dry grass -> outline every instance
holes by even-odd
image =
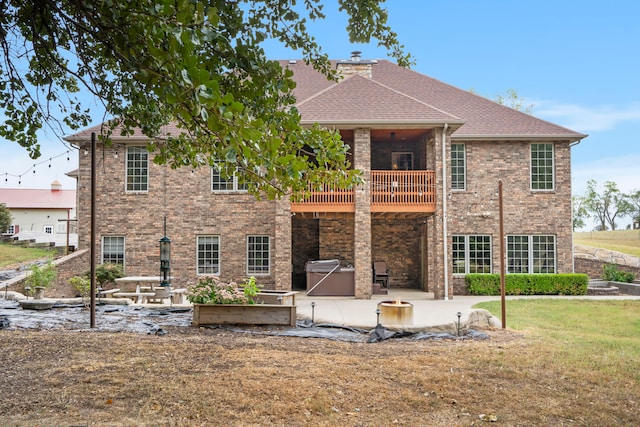
[[[540,332],[491,331],[489,341],[411,341],[391,340],[375,344],[347,343],[318,339],[290,338],[238,333],[223,330],[177,328],[162,336],[115,333],[52,331],[0,331],[0,358],[3,372],[0,376],[0,426],[90,425],[95,426],[266,426],[379,426],[396,425],[419,426],[465,426],[482,424],[496,417],[498,425],[539,425],[606,426],[635,424],[640,410],[640,379],[636,369],[639,361],[631,356],[627,363],[635,370],[595,369],[591,363],[578,363],[569,346]],[[640,324],[638,304],[622,309],[637,329]],[[597,359],[604,365],[616,365],[618,361]]]
[[[573,236],[575,244],[599,248],[616,251],[639,257],[640,257],[640,230],[618,230],[614,231],[586,232],[574,232]]]

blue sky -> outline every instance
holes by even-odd
[[[573,194],[583,194],[588,179],[595,179],[601,186],[606,181],[615,181],[623,192],[640,188],[640,24],[640,2],[633,0],[606,2],[590,0],[539,0],[532,2],[505,0],[389,0],[386,5],[389,12],[389,22],[415,60],[414,70],[463,89],[470,89],[491,99],[513,88],[527,104],[533,104],[533,115],[589,135],[572,150]],[[0,142],[2,161],[0,168],[0,184],[6,188],[17,188],[20,174],[21,188],[47,188],[53,179],[58,179],[66,189],[73,188],[74,182],[63,174],[77,166],[77,153],[66,160],[66,147],[52,135],[42,135],[43,155],[38,161],[31,161],[22,147],[4,141]],[[386,51],[374,45],[351,45],[345,32],[346,16],[329,0],[326,9],[328,21],[313,24],[311,28],[320,44],[332,59],[347,59],[351,51],[360,50],[364,59],[386,59]],[[275,59],[299,59],[301,55],[273,43],[266,46],[268,57]],[[102,118],[102,111],[96,107],[96,124]],[[60,158],[48,159],[64,153]]]

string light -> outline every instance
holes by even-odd
[[[3,174],[5,175],[5,183],[9,183],[9,177],[13,177],[18,178],[18,185],[21,185],[22,181],[22,177],[26,175],[31,170],[34,176],[36,173],[36,167],[40,165],[44,164],[48,162],[48,168],[52,168],[52,164],[53,160],[61,157],[66,156],[67,161],[70,161],[70,150],[66,150],[66,151],[59,154],[51,157],[40,162],[35,163],[25,171],[20,174],[12,174],[8,172],[0,172],[0,175]]]

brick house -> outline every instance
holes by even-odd
[[[128,275],[159,275],[159,240],[163,235],[163,217],[167,217],[167,235],[172,239],[172,274],[178,287],[200,274],[219,274],[224,280],[240,280],[253,275],[269,289],[305,289],[305,263],[310,260],[336,259],[355,268],[354,297],[369,298],[372,292],[372,262],[385,261],[390,272],[390,287],[416,288],[433,293],[436,299],[447,299],[464,292],[464,274],[474,272],[499,272],[498,180],[502,180],[508,272],[572,273],[571,149],[584,135],[533,117],[384,60],[364,60],[355,55],[349,60],[332,62],[344,77],[339,83],[329,81],[301,61],[281,61],[294,72],[298,110],[305,125],[319,124],[338,129],[351,150],[353,166],[364,172],[365,182],[354,191],[326,188],[301,202],[256,200],[234,181],[223,181],[213,168],[175,169],[154,164],[142,134],[113,138],[113,146],[99,147],[96,166],[98,262],[123,262]],[[82,155],[92,132],[100,133],[100,125],[65,138],[81,148],[78,189],[79,247],[89,245],[91,156]]]

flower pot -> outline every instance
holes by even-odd
[[[35,289],[34,294],[34,299],[39,300],[43,299],[44,297],[44,293],[45,287],[39,286],[37,286],[33,289]]]
[[[224,324],[261,325],[269,324],[272,325],[282,325],[295,326],[296,322],[296,305],[259,304],[194,304],[192,326]]]

